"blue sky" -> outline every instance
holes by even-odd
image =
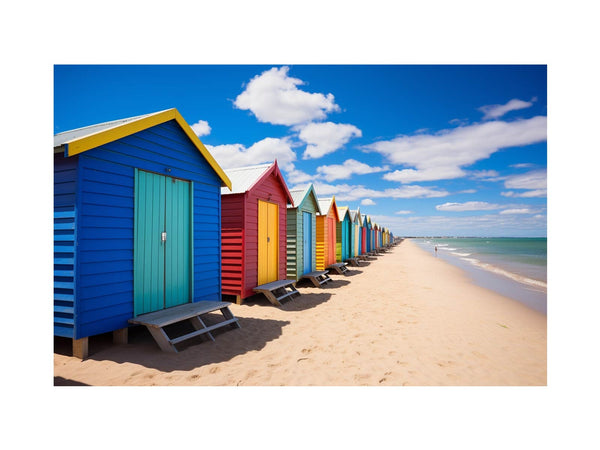
[[[546,236],[547,98],[546,65],[464,65],[450,66],[382,65],[239,65],[69,66],[57,65],[54,69],[54,132],[176,107],[224,168],[268,162],[277,158],[290,188],[314,183],[319,197],[335,195],[339,205],[359,208],[398,235],[525,236]]]

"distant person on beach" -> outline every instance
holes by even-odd
[[[435,255],[437,256],[437,250],[438,252],[437,246],[434,247],[435,251]]]

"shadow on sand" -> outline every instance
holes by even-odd
[[[54,386],[90,386],[87,384],[83,383],[73,380],[64,378],[59,376],[55,376],[54,379]]]
[[[112,361],[120,364],[131,363],[165,372],[180,370],[185,371],[206,365],[226,361],[248,352],[261,350],[269,342],[277,339],[281,336],[283,327],[289,325],[290,321],[238,317],[241,329],[233,329],[225,327],[213,331],[214,343],[206,337],[199,336],[183,342],[177,345],[178,353],[162,352],[150,334],[144,326],[134,326],[129,328],[128,344],[112,345],[112,333],[89,337],[89,355],[88,360],[105,361]],[[55,352],[71,356],[71,340],[63,338],[65,342],[57,344],[55,338]],[[169,331],[176,335],[193,330],[187,321],[172,325]],[[202,318],[209,327],[213,321],[209,314]]]

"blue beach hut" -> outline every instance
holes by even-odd
[[[87,357],[88,336],[111,332],[122,341],[127,339],[128,320],[140,315],[188,303],[221,300],[221,239],[220,228],[221,186],[232,187],[227,176],[176,109],[169,110],[90,126],[57,134],[54,138],[54,335],[73,339],[74,356]]]
[[[345,262],[350,258],[351,242],[351,221],[349,209],[346,205],[343,207],[338,207],[339,218],[336,227],[336,258],[338,262]]]

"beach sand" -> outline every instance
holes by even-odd
[[[112,345],[110,335],[91,337],[89,358],[83,361],[70,356],[70,340],[55,338],[54,369],[55,385],[137,385],[280,386],[324,386],[389,385],[398,386],[547,385],[547,317],[513,300],[472,284],[465,273],[406,240],[363,267],[351,267],[347,275],[331,275],[334,281],[321,289],[302,283],[297,287],[302,294],[277,309],[262,297],[252,298],[242,305],[231,305],[232,312],[239,318],[242,328],[215,333],[215,343],[196,338],[176,354],[162,353],[143,327],[130,328],[128,345]]]

